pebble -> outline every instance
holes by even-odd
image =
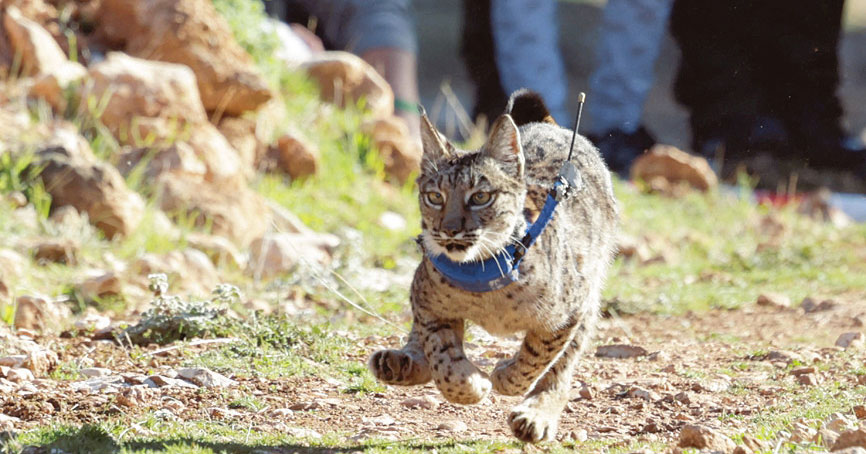
[[[445,421],[441,423],[437,426],[437,430],[441,430],[446,431],[453,432],[457,433],[467,431],[468,427],[464,422],[454,419],[456,420],[451,420]]]
[[[94,368],[85,368],[80,370],[79,373],[84,376],[91,378],[107,376],[113,373],[110,369],[104,368],[92,367]]]
[[[216,372],[203,368],[184,368],[177,371],[179,376],[199,386],[207,388],[219,388],[232,386],[236,384],[236,382]]]
[[[767,292],[762,294],[758,296],[756,303],[758,306],[771,307],[782,309],[783,308],[787,308],[791,306],[791,301],[789,297],[783,294],[771,292]]]
[[[840,335],[836,340],[835,345],[846,349],[851,348],[859,348],[863,346],[864,342],[864,335],[860,332],[847,332]]]
[[[639,346],[628,344],[614,344],[610,345],[604,345],[597,348],[595,355],[597,357],[621,359],[633,358],[646,356],[648,352],[645,348]]]
[[[405,406],[409,408],[421,408],[430,410],[434,410],[438,408],[440,404],[439,400],[433,396],[427,395],[428,396],[413,397],[406,399],[401,402],[401,405]]]

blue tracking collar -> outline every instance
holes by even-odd
[[[480,262],[453,262],[443,254],[435,255],[427,254],[428,258],[436,269],[450,284],[467,291],[480,293],[499,290],[520,279],[519,266],[526,252],[535,242],[553,217],[556,207],[561,201],[582,189],[582,182],[576,168],[570,161],[566,161],[560,170],[558,177],[546,198],[544,206],[536,221],[529,226],[524,236],[520,241],[509,245],[495,256]]]

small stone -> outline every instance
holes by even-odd
[[[627,344],[614,344],[610,345],[599,346],[596,351],[595,356],[597,357],[621,359],[641,357],[647,355],[648,351],[644,348],[639,346]]]
[[[832,451],[837,451],[852,447],[857,447],[866,448],[866,428],[861,427],[854,430],[848,430],[838,434],[832,446]],[[828,444],[824,445],[828,447]]]
[[[236,418],[242,415],[240,412],[235,410],[224,408],[219,408],[215,407],[209,409],[210,416],[216,419],[227,419]]]
[[[235,386],[236,382],[220,374],[204,368],[184,368],[177,371],[179,376],[190,381],[196,385],[208,388]]]
[[[14,383],[29,382],[34,380],[35,378],[33,374],[29,369],[21,368],[14,368],[9,370],[6,374],[6,379]]]
[[[801,303],[801,308],[807,313],[811,313],[831,310],[835,308],[838,304],[833,300],[824,300],[819,303],[809,297],[805,297]]]
[[[813,437],[812,442],[828,448],[831,447],[835,447],[836,442],[839,437],[838,433],[832,430],[826,428],[822,428],[817,431],[815,436]]]
[[[110,327],[112,321],[108,317],[95,313],[90,313],[80,319],[75,321],[74,326],[77,329],[82,331],[95,332],[103,330]]]
[[[647,357],[648,361],[659,362],[665,362],[670,360],[670,355],[663,351],[657,351],[650,353]]]
[[[458,433],[466,431],[468,427],[465,423],[459,420],[454,419],[442,422],[437,426],[437,430],[441,430],[445,431]]]
[[[807,374],[812,374],[816,373],[817,369],[814,367],[809,366],[811,367],[801,367],[793,369],[790,371],[790,375],[799,376]]]
[[[630,170],[630,175],[633,180],[641,180],[647,182],[654,180],[659,180],[668,186],[683,182],[701,191],[706,191],[718,185],[718,179],[705,158],[691,155],[672,146],[662,145],[657,145],[636,159]]]
[[[108,295],[117,295],[122,293],[122,288],[121,281],[115,273],[111,272],[96,271],[83,281],[78,287],[81,294],[86,300],[92,301]]]
[[[409,408],[422,408],[430,410],[434,410],[438,408],[440,404],[439,400],[433,396],[429,396],[414,397],[403,400],[400,404]]]
[[[365,417],[361,420],[366,423],[373,424],[380,426],[390,426],[395,424],[396,422],[394,418],[386,414],[373,417]]]
[[[674,400],[683,404],[687,405],[691,403],[691,400],[689,394],[685,392],[680,392],[674,396]]]
[[[277,408],[279,409],[274,409],[269,411],[268,414],[273,417],[286,417],[290,416],[294,414],[294,411],[288,408]]]
[[[279,138],[275,147],[272,151],[277,165],[280,170],[290,175],[293,180],[301,179],[316,174],[320,165],[320,154],[317,148],[311,143],[298,136],[286,134]]]
[[[810,373],[797,376],[797,382],[804,386],[816,386],[819,382],[816,374]]]
[[[80,370],[79,373],[83,376],[91,378],[97,377],[101,377],[110,375],[113,373],[110,369],[104,368],[92,367],[94,368],[85,368]]]
[[[588,438],[588,432],[584,429],[573,430],[569,435],[569,438],[571,441],[580,443],[585,442]]]
[[[756,304],[759,306],[779,308],[787,308],[791,306],[791,301],[789,297],[785,295],[777,293],[768,292],[760,295],[757,299]]]
[[[72,266],[77,264],[77,258],[79,246],[75,241],[68,239],[42,239],[35,247],[35,252],[34,257],[37,262],[42,263],[60,263]]]
[[[701,450],[719,451],[725,453],[729,453],[733,451],[736,446],[732,440],[726,436],[716,432],[708,427],[695,425],[685,425],[682,429],[680,434],[678,446],[681,448],[695,448]]]
[[[796,423],[793,428],[791,435],[789,439],[795,443],[801,443],[810,441],[814,439],[817,434],[817,430],[804,424]]]
[[[140,386],[134,386],[123,390],[117,395],[116,399],[117,403],[126,407],[133,408],[142,406],[153,397],[154,391],[148,387]]]
[[[636,386],[631,388],[628,392],[628,397],[633,398],[637,398],[649,401],[655,401],[659,399],[659,396],[655,393],[649,390]]]
[[[846,416],[842,414],[837,412],[832,414],[827,417],[825,422],[823,426],[826,428],[838,433],[841,433],[847,430],[852,426],[853,422],[849,420]]]
[[[848,332],[840,335],[836,340],[835,345],[846,349],[849,348],[861,348],[864,344],[864,335],[860,332]]]
[[[594,395],[593,389],[589,386],[585,385],[580,388],[579,394],[581,398],[589,400],[593,399]]]
[[[737,446],[732,452],[732,454],[753,454],[753,451],[747,447],[743,446]]]
[[[174,387],[178,387],[196,389],[198,388],[198,386],[187,381],[160,375],[154,375],[147,377],[144,381],[145,384],[152,388]]]
[[[855,415],[858,419],[866,419],[866,406],[862,405],[857,405],[853,407],[853,411]]]

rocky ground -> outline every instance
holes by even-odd
[[[866,303],[855,298],[810,302],[793,308],[784,296],[769,294],[738,310],[691,313],[676,318],[648,314],[604,319],[596,345],[591,348],[576,373],[577,382],[563,417],[558,439],[574,449],[632,449],[640,445],[653,450],[689,447],[730,452],[737,446],[743,452],[784,449],[837,450],[851,437],[860,437],[853,445],[863,446],[858,420],[865,417],[863,327]],[[138,349],[84,335],[71,338],[35,335],[21,330],[16,336],[7,331],[2,334],[6,351],[20,354],[1,357],[0,401],[5,429],[24,432],[51,424],[90,424],[109,421],[126,428],[119,441],[155,437],[150,420],[203,421],[265,433],[288,435],[302,444],[324,440],[342,447],[410,440],[415,448],[450,441],[508,440],[507,412],[519,399],[493,395],[478,405],[463,406],[445,403],[432,385],[413,388],[389,388],[374,392],[350,393],[338,377],[304,376],[268,378],[188,366],[190,359],[233,340],[221,339]],[[516,340],[495,340],[475,330],[467,349],[475,362],[488,368],[517,347]],[[399,345],[398,335],[383,339],[342,333],[359,348],[347,360],[363,362],[366,351]],[[289,443],[283,442],[254,452],[294,452]],[[57,364],[75,372],[69,376],[57,373]]]

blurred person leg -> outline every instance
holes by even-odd
[[[654,144],[655,140],[641,124],[641,117],[644,103],[654,80],[654,64],[659,54],[673,0],[608,0],[603,12],[599,43],[597,48],[596,68],[590,78],[589,99],[587,111],[591,124],[588,135],[600,150],[610,169],[621,174],[627,174],[633,160]]]
[[[724,153],[725,158],[740,158],[752,153],[754,148],[772,148],[787,142],[787,135],[772,109],[767,106],[757,72],[762,65],[759,34],[768,24],[762,23],[755,11],[755,3],[751,0],[735,0],[719,2],[698,2],[687,0],[676,0],[671,15],[671,30],[681,50],[681,60],[674,88],[676,99],[689,110],[693,149],[709,159],[718,158],[717,153]]]
[[[378,71],[390,85],[395,95],[395,114],[406,120],[413,138],[420,139],[417,105],[419,100],[417,81],[417,38],[409,0],[270,0],[265,4],[274,3],[267,8],[287,21],[316,26],[314,32],[321,38],[326,48],[348,51],[360,56]]]
[[[570,125],[570,120],[566,106],[567,84],[564,65],[558,43],[557,6],[555,0],[490,0],[490,17],[496,63],[504,92],[509,94],[520,88],[527,88],[538,92],[543,98],[555,120],[562,125]]]
[[[461,56],[469,76],[473,83],[475,90],[475,101],[472,112],[472,118],[476,119],[483,115],[490,123],[504,111],[508,96],[503,89],[496,63],[493,36],[491,28],[490,14],[491,0],[463,0],[463,23],[461,41]]]
[[[866,170],[866,151],[861,143],[847,137],[842,126],[843,109],[836,93],[840,82],[839,73],[838,49],[842,22],[843,0],[825,0],[818,2],[798,2],[796,8],[792,8],[787,0],[765,0],[758,3],[756,14],[758,20],[766,25],[760,30],[756,50],[760,63],[757,75],[771,109],[776,112],[790,133],[793,147],[791,151],[802,157],[812,166],[822,168],[850,169],[854,166]]]

